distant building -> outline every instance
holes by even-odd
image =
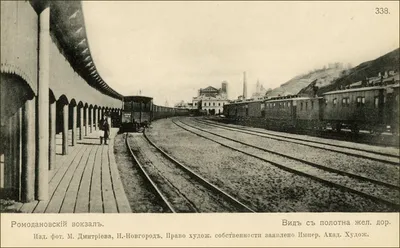
[[[207,114],[219,114],[223,112],[223,107],[227,102],[228,104],[227,92],[228,84],[225,80],[221,84],[221,88],[217,89],[211,86],[209,86],[203,89],[199,89],[198,94],[198,96],[194,97],[193,96],[192,105],[192,109],[205,110],[207,111]]]
[[[263,98],[266,94],[267,90],[264,87],[262,83],[261,85],[258,79],[256,84],[256,88],[255,92],[252,94],[252,98],[256,99]]]

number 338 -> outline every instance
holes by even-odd
[[[387,7],[385,8],[382,7],[378,8],[379,7],[375,8],[375,14],[390,14],[389,11],[389,9]]]

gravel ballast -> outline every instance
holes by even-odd
[[[148,131],[148,137],[178,160],[182,162],[222,189],[258,211],[263,212],[357,212],[384,211],[391,211],[385,205],[377,203],[354,194],[345,192],[325,185],[310,179],[284,171],[270,164],[229,149],[190,133],[173,124],[170,119],[155,121]]]

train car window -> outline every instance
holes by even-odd
[[[335,107],[337,103],[337,99],[335,97],[333,100],[333,104]]]
[[[356,99],[357,103],[356,101],[357,106],[361,106],[365,104],[365,97],[357,97]]]
[[[349,106],[350,100],[347,96],[346,98],[343,98],[342,101],[342,106]]]
[[[377,95],[374,99],[374,104],[375,108],[378,108],[379,106],[379,98]]]

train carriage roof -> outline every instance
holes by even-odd
[[[245,101],[235,102],[231,102],[224,105],[238,105],[252,103],[262,102],[265,100],[253,100],[249,101]]]
[[[283,102],[292,101],[309,100],[320,99],[323,97],[292,97],[290,98],[283,98],[275,99],[265,100],[266,103],[277,102]]]
[[[373,86],[371,87],[367,87],[355,88],[342,90],[338,90],[324,93],[323,95],[339,94],[343,93],[358,92],[364,91],[368,91],[384,89],[386,88],[382,86]]]
[[[148,102],[152,100],[153,99],[152,97],[140,96],[124,96],[123,99],[124,102],[139,101],[144,102]]]

